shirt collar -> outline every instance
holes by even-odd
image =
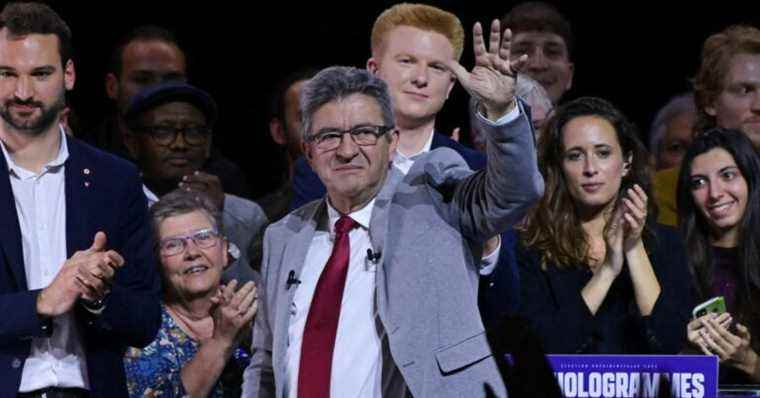
[[[67,144],[66,135],[63,128],[59,124],[60,143],[58,152],[55,158],[43,166],[43,171],[39,174],[41,175],[53,168],[62,166],[69,157],[69,153]],[[15,174],[16,176],[29,175],[35,175],[31,171],[27,170],[16,164],[10,155],[4,142],[0,139],[0,147],[6,160],[9,172]]]
[[[369,229],[369,225],[373,208],[376,199],[374,198],[360,209],[347,215],[360,225],[363,229]],[[328,226],[330,234],[334,235],[334,226],[341,215],[329,202],[329,199],[327,202],[329,226]]]
[[[142,187],[143,188],[143,192],[146,197],[147,202],[149,208],[153,206],[159,199],[157,195],[150,190],[144,183]]]
[[[434,129],[430,131],[429,136],[426,142],[421,149],[421,150],[414,154],[407,156],[402,153],[398,150],[396,150],[396,156],[402,159],[408,159],[412,160],[420,155],[428,152],[431,150],[434,133]]]

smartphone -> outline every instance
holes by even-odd
[[[718,296],[710,299],[698,305],[693,309],[692,314],[695,319],[703,316],[709,313],[714,313],[718,315],[726,312],[726,307],[725,300],[723,296]]]

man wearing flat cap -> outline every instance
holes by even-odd
[[[141,170],[145,184],[145,191],[149,203],[153,203],[166,193],[178,188],[207,193],[218,205],[223,214],[223,229],[231,244],[231,253],[236,259],[225,272],[224,280],[253,281],[254,275],[246,250],[254,239],[266,223],[266,218],[262,209],[254,202],[223,192],[219,177],[200,171],[211,154],[213,127],[217,117],[217,105],[207,92],[183,82],[169,82],[149,87],[135,96],[129,106],[125,117],[130,131],[124,136],[125,144]]]

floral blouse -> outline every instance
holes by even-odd
[[[124,362],[129,394],[131,398],[154,397],[168,398],[173,397],[182,397],[186,395],[181,379],[181,368],[195,356],[199,348],[199,344],[184,332],[177,324],[167,311],[166,307],[162,305],[162,323],[155,340],[143,349],[129,348],[126,353]],[[242,380],[242,374],[251,358],[243,348],[238,348],[234,352],[209,396],[214,398],[223,397],[239,397]]]

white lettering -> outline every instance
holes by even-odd
[[[589,398],[589,394],[587,389],[586,380],[586,374],[584,373],[579,373],[578,390],[578,397],[581,398]]]
[[[636,372],[631,374],[630,375],[629,385],[627,397],[635,397],[640,395],[640,373]]]
[[[671,396],[681,398],[705,398],[705,375],[700,373],[686,373],[630,372],[606,372],[602,373],[596,372],[555,372],[554,375],[564,397],[583,398],[636,397],[655,398],[659,396],[660,389],[669,390]]]
[[[602,377],[603,381],[603,395],[605,398],[610,397],[615,397],[615,386],[614,377],[615,377],[614,373],[604,373]]]
[[[643,373],[643,397],[648,398],[653,398],[657,396],[659,389],[660,377],[660,373]]]
[[[566,397],[577,397],[577,376],[575,372],[565,373],[564,379],[565,383],[564,393]]]
[[[616,396],[620,397],[624,397],[627,392],[628,381],[627,374],[621,372],[615,373]]]
[[[589,396],[592,398],[598,398],[602,396],[602,389],[601,382],[602,384],[601,374],[597,372],[594,372],[589,375]]]
[[[680,397],[680,381],[681,377],[680,373],[673,373],[671,374],[670,375],[670,379],[671,383],[670,388],[671,396],[676,397]]]
[[[555,378],[557,379],[557,383],[563,393],[563,395],[565,395],[564,392],[564,373],[562,372],[555,372]]]
[[[692,374],[692,388],[693,386],[692,393],[693,398],[704,398],[704,375],[700,373]]]
[[[690,380],[692,375],[689,373],[682,373],[680,379],[680,398],[692,398],[691,389],[691,384]]]

